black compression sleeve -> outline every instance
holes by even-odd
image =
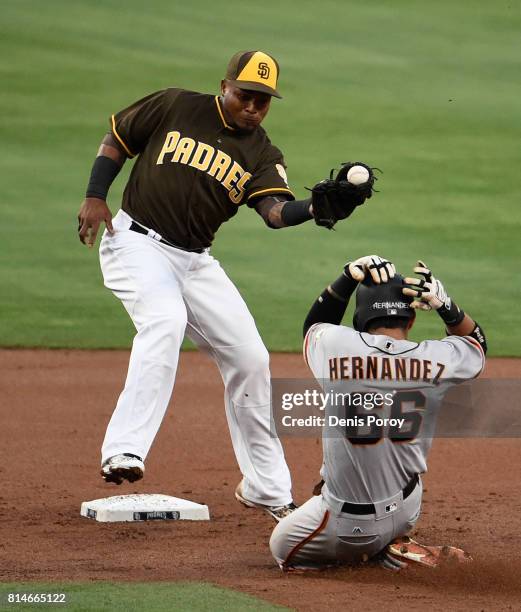
[[[94,197],[106,200],[109,188],[120,171],[121,167],[111,158],[104,156],[97,156],[93,165],[89,182],[86,193],[86,197]]]
[[[352,294],[358,286],[358,282],[353,279],[344,272],[344,273],[337,278],[330,286],[330,289],[334,295],[336,294],[337,298],[341,299],[347,303],[349,300]]]
[[[286,226],[292,226],[300,224],[314,218],[309,211],[311,200],[309,197],[308,199],[299,201],[287,201],[281,209],[281,219]]]
[[[303,335],[305,336],[310,327],[316,323],[325,323],[340,324],[345,313],[350,298],[359,283],[343,274],[339,278],[332,283],[317,299],[313,304],[305,320],[303,328]]]

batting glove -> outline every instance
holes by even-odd
[[[379,553],[375,559],[378,565],[383,568],[388,570],[395,571],[399,571],[408,568],[408,563],[399,559],[393,555],[385,549]]]
[[[405,280],[406,287],[402,290],[405,295],[416,298],[411,304],[412,308],[424,310],[438,310],[443,306],[450,311],[451,304],[451,300],[441,282],[433,276],[431,271],[424,262],[418,260],[416,266],[412,269],[416,273],[424,278],[420,279],[407,277]]]
[[[359,282],[363,281],[368,271],[373,281],[377,284],[384,283],[394,277],[396,272],[394,264],[376,255],[368,255],[351,262],[346,263],[344,267],[344,273],[347,277]]]

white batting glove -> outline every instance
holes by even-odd
[[[442,284],[438,279],[434,278],[430,270],[424,262],[418,260],[416,266],[413,271],[424,278],[420,279],[409,277],[405,278],[405,284],[409,286],[402,289],[403,293],[408,296],[416,298],[411,304],[412,308],[424,310],[438,310],[443,306],[450,310],[451,300]]]
[[[344,273],[349,276],[354,280],[360,282],[364,280],[367,272],[369,272],[373,280],[377,284],[384,283],[393,278],[396,272],[394,264],[376,255],[368,255],[351,262],[346,263],[344,269]]]

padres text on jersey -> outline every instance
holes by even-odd
[[[241,202],[245,189],[245,185],[252,175],[244,169],[226,153],[203,142],[197,142],[189,137],[181,137],[180,131],[172,131],[167,134],[156,164],[159,165],[165,163],[165,156],[169,153],[169,162],[186,164],[198,170],[206,172],[220,182],[223,187],[228,191],[230,200],[236,204]]]
[[[218,227],[237,213],[239,204],[247,203],[251,206],[257,197],[284,193],[289,199],[295,199],[287,184],[283,156],[279,149],[272,145],[263,128],[259,126],[252,132],[240,132],[227,124],[218,97],[175,88],[170,88],[151,94],[111,117],[112,133],[129,157],[138,155],[124,193],[122,207],[133,219],[158,233],[171,243],[189,249],[210,247]]]

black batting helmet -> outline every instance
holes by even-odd
[[[409,306],[413,300],[412,297],[403,295],[402,290],[404,283],[404,279],[401,275],[397,274],[386,283],[376,284],[368,274],[359,285],[356,294],[356,306],[353,318],[353,326],[356,330],[361,332],[366,331],[368,325],[372,320],[387,317],[398,317],[412,320],[415,316],[415,310]]]

